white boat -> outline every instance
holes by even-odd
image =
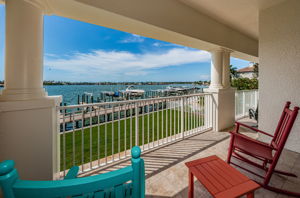
[[[132,96],[142,96],[145,92],[144,90],[140,89],[134,89],[134,86],[128,86],[124,92],[122,93]]]
[[[115,92],[111,91],[102,91],[101,93],[105,95],[106,96],[114,96]]]
[[[182,87],[176,87],[168,86],[167,88],[166,86],[166,91],[171,92],[181,92],[186,91],[186,88]]]
[[[89,92],[84,92],[84,95],[92,97],[90,96],[93,96],[93,93]]]

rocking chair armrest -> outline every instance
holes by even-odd
[[[241,138],[246,139],[248,141],[250,141],[260,145],[268,148],[269,149],[273,149],[273,147],[268,144],[264,142],[259,141],[255,139],[254,139],[242,134],[230,131],[231,134],[235,136],[237,136]]]
[[[274,136],[263,131],[250,126],[237,121],[235,123],[238,125],[240,125],[244,127],[248,128],[252,130],[265,135],[270,137],[274,137]]]

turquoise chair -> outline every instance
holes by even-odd
[[[64,179],[65,180],[47,181],[38,181],[20,180],[17,170],[14,167],[14,161],[8,159],[0,164],[0,185],[4,198],[47,198],[67,197],[86,198],[125,198],[129,197],[134,198],[145,198],[145,176],[144,161],[140,157],[141,152],[140,148],[136,146],[131,149],[132,158],[131,161],[132,165],[118,170],[94,176],[77,178],[78,167],[72,167]]]

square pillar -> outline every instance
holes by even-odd
[[[216,131],[221,131],[225,129],[229,128],[233,126],[235,121],[235,89],[231,88],[226,88],[228,89],[220,89],[216,90],[206,89],[205,92],[208,93],[212,93],[213,103],[214,108],[213,113],[214,114],[213,118],[214,120],[213,125],[213,129]]]
[[[45,97],[45,98],[33,100],[15,101],[0,102],[0,161],[7,160],[14,160],[21,179],[40,180],[48,180],[57,179],[58,177],[60,158],[59,153],[60,147],[59,149],[58,116],[57,107],[61,101],[61,97]]]

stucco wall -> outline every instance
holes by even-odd
[[[294,105],[300,106],[300,0],[288,0],[287,1],[267,9],[260,12],[259,23],[260,34],[259,45],[260,69],[260,73],[259,92],[260,96],[259,107],[259,128],[267,131],[273,133],[279,119],[284,103],[289,100]],[[290,150],[300,152],[300,114],[296,121],[286,146]],[[266,139],[261,137],[264,141]]]

